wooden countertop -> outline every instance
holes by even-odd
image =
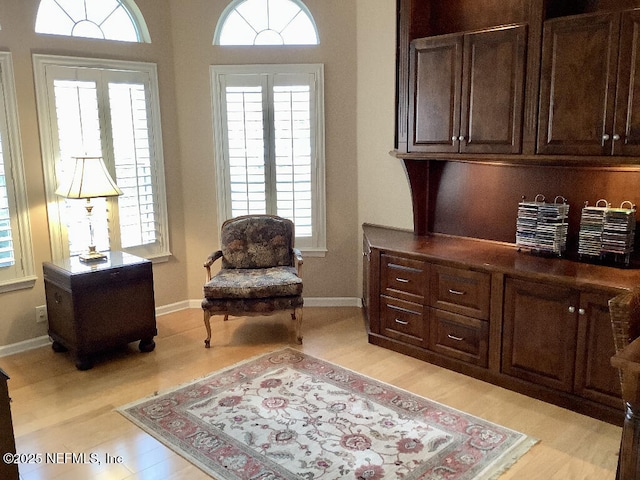
[[[510,244],[477,239],[436,234],[418,236],[410,231],[369,224],[364,224],[363,229],[366,239],[371,247],[386,251],[398,252],[408,256],[436,261],[440,263],[464,268],[505,274],[510,276],[553,281],[583,289],[606,290],[613,294],[628,290],[640,284],[640,268],[618,268],[560,258],[535,255],[525,251],[519,251],[515,244]]]

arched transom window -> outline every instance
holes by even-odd
[[[35,31],[39,33],[79,37],[135,42],[143,42],[150,43],[150,38],[142,15],[133,0],[41,0],[36,19]]]
[[[214,44],[221,45],[317,45],[319,41],[316,27],[312,15],[304,4],[299,0],[234,0],[226,9],[221,16],[218,23],[214,39]]]

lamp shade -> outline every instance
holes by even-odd
[[[123,193],[109,174],[102,158],[97,156],[80,156],[71,158],[76,162],[69,170],[65,172],[55,193],[61,196],[74,199],[117,196]]]

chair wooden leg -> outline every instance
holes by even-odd
[[[296,331],[297,343],[302,344],[303,343],[302,330],[302,321],[303,317],[302,308],[297,308],[292,312],[291,317],[296,323],[295,327]]]
[[[210,320],[211,318],[211,314],[208,310],[204,310],[204,322],[207,333],[207,337],[204,342],[205,344],[205,348],[210,348],[211,330]]]
[[[229,317],[229,315],[227,314],[225,314],[224,319],[224,321],[228,321]]]

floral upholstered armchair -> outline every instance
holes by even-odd
[[[221,249],[210,255],[204,265],[207,271],[207,279],[203,288],[204,296],[202,305],[207,336],[205,343],[206,348],[210,348],[211,332],[210,320],[212,315],[224,315],[225,322],[229,316],[269,315],[276,311],[291,309],[291,317],[295,322],[297,342],[302,344],[302,335],[301,331],[303,299],[302,295],[303,285],[300,275],[303,261],[300,251],[294,248],[294,225],[292,221],[274,215],[247,215],[230,219],[223,223],[221,231]],[[212,275],[211,267],[217,259],[221,259],[221,268],[218,273]]]

